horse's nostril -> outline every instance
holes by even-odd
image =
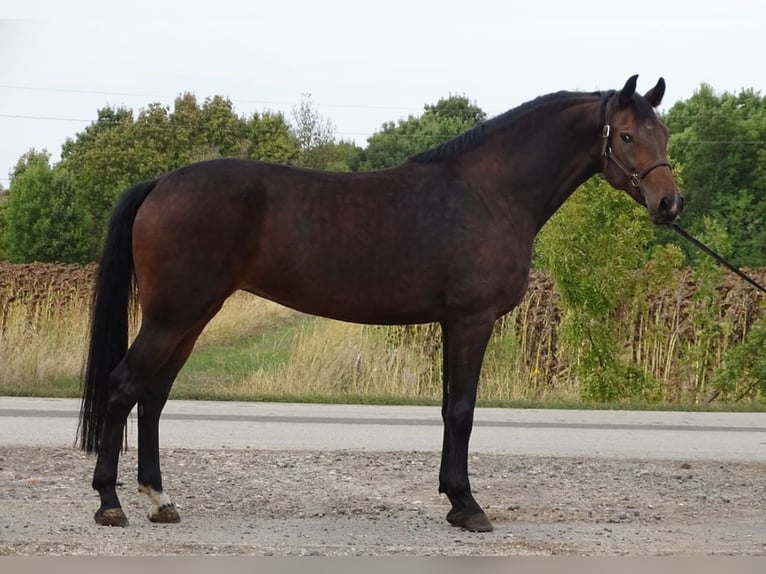
[[[670,208],[672,204],[672,200],[667,196],[666,196],[661,199],[659,206],[662,211],[665,212],[669,211]]]

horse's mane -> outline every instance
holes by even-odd
[[[436,162],[450,158],[475,148],[483,142],[492,134],[518,121],[522,118],[541,109],[554,105],[564,107],[587,98],[608,96],[615,93],[614,91],[606,92],[584,92],[560,91],[538,97],[519,106],[478,124],[465,132],[439,145],[410,157],[408,161],[421,163]],[[639,96],[634,98],[634,107],[639,117],[654,113],[651,107],[645,99]]]

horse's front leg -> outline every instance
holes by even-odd
[[[474,318],[444,324],[444,386],[445,395],[442,412],[445,429],[440,475],[439,491],[446,494],[453,507],[446,517],[450,523],[468,530],[484,532],[493,530],[493,526],[480,506],[473,497],[468,476],[468,446],[472,429],[478,382],[485,350],[494,324],[494,319],[484,318]]]

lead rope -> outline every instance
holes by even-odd
[[[680,235],[721,264],[750,284],[762,292],[766,294],[766,288],[732,264],[720,255],[692,236],[675,222],[668,225]]]
[[[658,161],[638,173],[629,171],[612,152],[610,144],[611,128],[607,114],[608,102],[615,92],[609,91],[602,95],[599,117],[602,128],[602,148],[601,157],[604,173],[607,168],[610,160],[629,177],[632,185],[640,191],[640,182],[649,172],[658,167],[665,166],[672,169],[669,163],[664,161]],[[670,223],[669,226],[677,233],[718,262],[766,295],[766,288],[724,258],[688,233],[676,223]]]

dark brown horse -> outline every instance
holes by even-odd
[[[526,103],[392,169],[367,173],[335,174],[238,159],[222,159],[190,165],[127,190],[114,208],[96,282],[89,351],[79,430],[82,448],[99,453],[92,484],[101,497],[95,521],[108,525],[127,525],[115,488],[124,427],[130,411],[138,403],[138,484],[151,500],[150,521],[178,522],[178,513],[163,490],[159,460],[158,422],[173,382],[206,324],[235,290],[244,290],[304,312],[351,322],[378,324],[440,323],[443,335],[443,446],[438,488],[451,501],[448,522],[470,530],[489,531],[493,526],[471,494],[467,462],[477,388],[485,348],[496,320],[519,304],[526,291],[534,235],[578,186],[600,171],[613,187],[624,190],[645,206],[656,224],[673,222],[683,203],[666,158],[667,131],[654,114],[666,88],[662,79],[643,96],[636,92],[636,75],[619,91],[591,93],[559,92]],[[128,307],[137,290],[142,316],[140,331],[128,349]]]

